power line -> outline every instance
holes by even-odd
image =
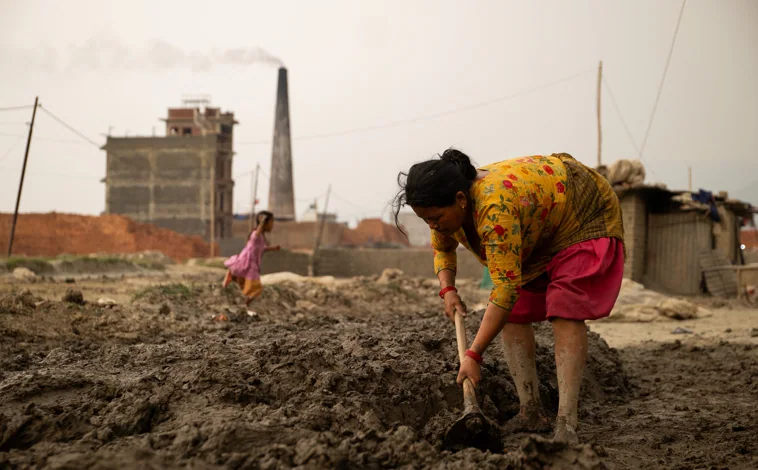
[[[234,175],[235,179],[255,172],[256,170],[254,167],[253,169],[238,173],[238,174]],[[270,176],[263,170],[262,166],[258,166],[258,168],[265,177],[270,178]]]
[[[0,157],[0,162],[2,162],[14,149],[23,139],[24,135],[21,135],[16,141],[2,157]]]
[[[61,139],[44,137],[39,137],[35,135],[33,139],[36,143],[36,141],[45,141],[59,143],[65,143],[81,145],[87,144],[88,143],[78,140]],[[18,134],[0,133],[0,137],[26,137],[26,134]]]
[[[34,137],[34,140],[37,140],[58,143],[64,143],[68,144],[85,145],[89,143],[87,142],[66,139],[48,138],[42,137]]]
[[[636,153],[640,154],[639,148],[621,112],[614,94],[610,86],[607,81],[606,77],[603,77],[603,83],[605,86],[617,115]]]
[[[267,178],[270,180],[271,178],[265,170],[263,170],[263,168],[259,166],[258,168],[261,173]]]
[[[667,74],[677,37],[686,3],[687,0],[683,0],[670,48],[661,79],[654,104],[649,121],[639,152],[641,156],[645,149],[660,98]]]
[[[316,196],[308,198],[301,198],[294,200],[297,202],[304,202],[311,203],[315,200],[319,200],[324,197],[326,196],[326,192],[324,192]]]
[[[30,109],[34,107],[34,105],[25,105],[23,106],[1,107],[0,106],[0,111],[8,111],[21,110]]]
[[[370,209],[366,207],[357,205],[348,199],[332,191],[332,195],[343,202],[348,204],[355,208],[360,210],[364,213],[369,212],[378,212],[381,210],[377,209]]]
[[[39,108],[56,121],[63,126],[86,142],[100,149],[101,145],[95,142],[51,112],[40,104]],[[34,140],[43,140],[62,143],[80,143],[76,141],[39,137],[35,137]],[[32,104],[25,106],[0,108],[0,111],[8,110],[34,108]],[[3,136],[19,136],[16,134],[0,134]]]
[[[630,130],[628,125],[621,112],[614,94],[605,76],[603,78],[603,82],[610,98],[614,109],[628,137],[631,144],[642,160],[650,170],[653,176],[657,177],[657,176],[653,167],[646,159],[640,151],[638,146]]]
[[[256,170],[254,169],[252,170],[250,170],[239,173],[234,175],[233,177],[236,179],[249,174],[253,173]]]
[[[96,143],[85,135],[68,124],[48,110],[41,105],[40,104],[40,108],[48,115],[60,124],[79,137],[99,149],[100,149],[101,145]]]
[[[74,175],[61,173],[57,172],[33,170],[27,170],[27,173],[41,175],[54,176],[59,177],[63,177],[72,179],[89,180],[89,181],[96,180],[98,181],[102,178],[97,176],[83,175]],[[0,168],[10,170],[16,171],[20,171],[20,169],[11,167],[4,166],[0,166]]]
[[[378,125],[347,129],[339,131],[310,135],[293,138],[294,141],[303,141],[350,135],[350,134],[381,130],[443,117],[491,105],[497,103],[511,100],[524,95],[565,82],[570,81],[595,70],[594,68],[578,72],[578,73],[525,90],[505,96],[485,101],[432,114],[406,119],[394,121]],[[237,145],[257,145],[270,144],[272,140],[262,140],[260,141],[238,142]]]

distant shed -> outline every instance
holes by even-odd
[[[671,191],[661,187],[640,185],[635,187],[615,187],[621,202],[627,249],[627,261],[625,267],[625,276],[659,290],[682,295],[694,295],[703,292],[702,283],[703,273],[700,259],[703,254],[714,250],[734,264],[744,264],[740,242],[740,232],[744,218],[753,218],[753,209],[750,204],[728,198],[726,194],[715,195],[709,203],[698,201],[695,193]]]

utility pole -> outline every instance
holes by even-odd
[[[215,224],[216,220],[215,215],[216,210],[215,195],[216,190],[215,173],[216,157],[215,154],[211,160],[210,177],[210,258],[214,257],[215,231]]]
[[[314,255],[316,248],[316,244],[319,237],[320,223],[319,218],[318,201],[318,197],[315,197],[312,206],[315,216],[314,227]]]
[[[316,255],[320,247],[321,241],[323,237],[323,233],[325,225],[328,207],[329,200],[331,191],[331,184],[330,184],[327,191],[323,213],[323,216],[320,222],[319,227],[319,231],[316,240],[314,251],[314,258]],[[319,215],[318,210],[316,210],[316,217],[318,222]]]
[[[690,166],[688,166],[688,190],[691,194],[693,190],[692,177],[692,167]]]
[[[601,115],[602,74],[603,68],[603,64],[602,59],[599,63],[598,71],[597,90],[597,134],[598,138],[597,161],[597,165],[599,169],[602,164],[602,138]]]
[[[29,152],[36,115],[36,111],[38,107],[38,97],[35,97],[32,119],[30,124],[22,169],[15,208],[11,228],[7,253],[7,256],[10,257],[12,253],[13,242],[15,233],[22,191],[28,159]]]
[[[256,167],[254,175],[251,172],[252,186],[252,197],[250,214],[249,221],[249,231],[252,232],[255,228],[254,220],[255,220],[257,200],[258,174],[259,175],[260,164],[256,164]]]

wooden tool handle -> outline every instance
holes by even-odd
[[[457,308],[454,317],[455,320],[457,347],[458,347],[459,360],[461,364],[466,356],[465,352],[467,348],[467,343],[466,332],[464,322],[464,317],[458,313]],[[465,378],[463,382],[464,410],[468,410],[473,408],[478,407],[476,395],[476,390],[474,385],[469,378]]]
[[[454,319],[455,320],[456,336],[458,350],[459,360],[462,363],[465,357],[465,352],[467,348],[467,343],[466,332],[464,322],[464,318],[456,308]]]

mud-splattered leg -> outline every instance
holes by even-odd
[[[507,323],[503,330],[502,334],[507,363],[512,377],[516,386],[520,404],[520,413],[506,425],[507,432],[538,432],[547,431],[551,428],[549,422],[542,412],[539,391],[539,385],[535,361],[536,347],[534,332],[531,324],[517,324]]]
[[[578,424],[578,401],[580,388],[587,355],[587,334],[586,327],[583,321],[576,321],[557,318],[552,321],[555,340],[555,356],[559,393],[559,405],[556,423],[556,431],[554,440],[571,443],[578,442],[576,431]]]

